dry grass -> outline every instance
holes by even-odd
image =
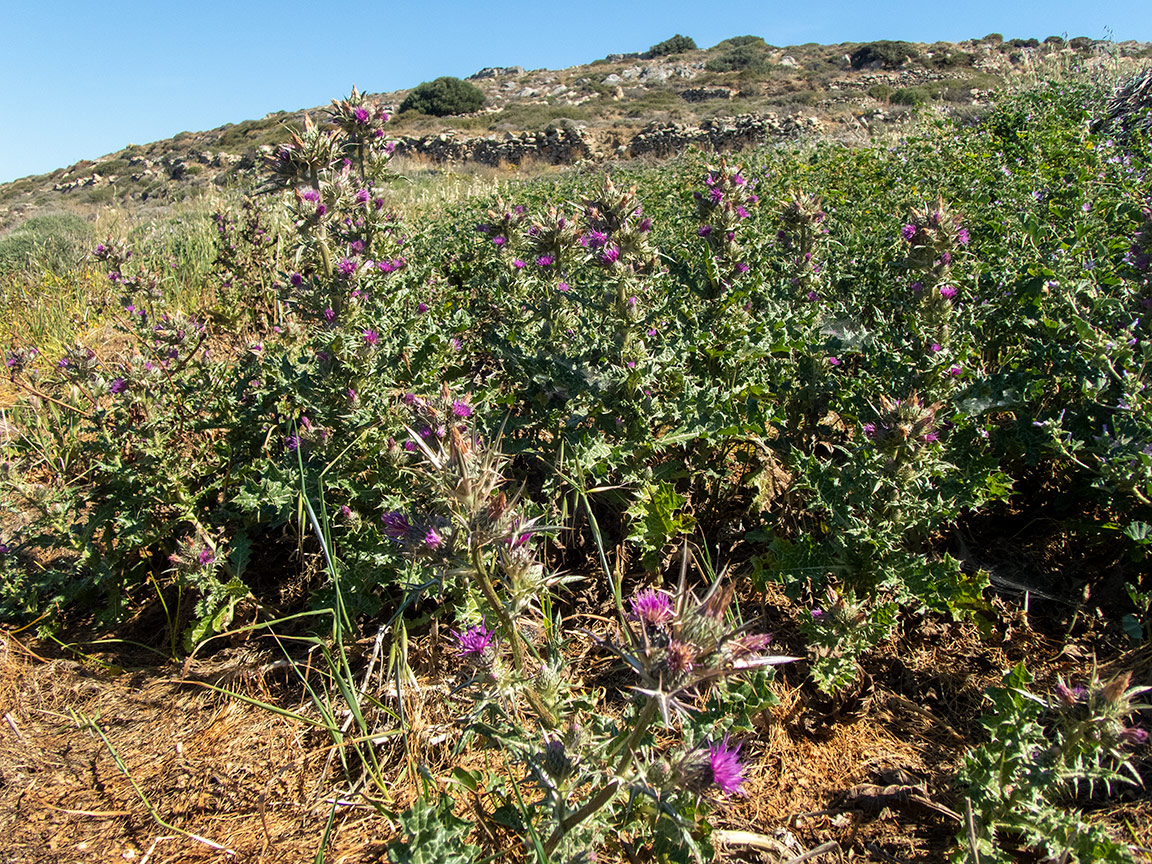
[[[325,861],[383,861],[393,826],[348,790],[325,732],[202,686],[210,682],[309,716],[310,706],[273,656],[250,642],[186,664],[151,665],[140,657],[100,655],[106,666],[61,658],[13,633],[0,636],[0,859],[20,864],[51,862],[312,861],[334,801],[340,801]],[[948,811],[962,811],[963,803],[950,795],[949,780],[966,750],[978,742],[983,693],[1007,666],[1027,656],[1040,691],[1059,675],[1082,679],[1095,661],[1090,650],[1042,636],[1017,614],[1008,628],[991,642],[973,627],[927,620],[881,648],[868,662],[869,688],[839,702],[821,699],[804,680],[803,668],[786,669],[773,686],[780,704],[756,719],[757,731],[744,742],[750,765],[747,794],[718,811],[713,824],[727,837],[723,860],[745,860],[755,842],[760,860],[777,862],[834,841],[843,855],[866,861],[944,861],[958,826]],[[393,812],[405,810],[421,789],[420,768],[442,780],[457,766],[508,774],[522,771],[480,744],[457,748],[462,731],[447,694],[453,681],[450,658],[435,654],[430,633],[410,644],[417,684],[403,689],[406,723],[401,734],[381,740],[376,752],[389,783],[385,790],[363,787]],[[1152,846],[1152,804],[1146,791],[1135,790],[1096,812],[1129,842]],[[72,713],[95,719],[156,811],[175,827],[232,850],[226,853],[157,825],[105,744],[77,726]],[[573,646],[572,666],[586,685],[622,687],[620,676],[589,640]],[[525,858],[520,839],[492,821],[480,821],[471,841],[506,861]],[[796,609],[781,596],[768,596],[764,610],[783,646],[797,638]],[[1134,683],[1152,683],[1152,648],[1111,657],[1104,672],[1134,671]],[[382,704],[396,709],[396,685],[375,675],[370,687]],[[356,645],[352,668],[361,681],[373,639]],[[455,788],[462,814],[476,821],[480,804]],[[400,728],[384,711],[375,713],[375,728]],[[1099,644],[1099,634],[1088,633],[1083,645]]]

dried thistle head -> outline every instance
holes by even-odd
[[[272,183],[283,186],[290,186],[302,181],[309,182],[315,187],[320,173],[328,170],[342,155],[344,132],[338,128],[320,129],[305,113],[303,130],[289,130],[289,141],[276,149],[266,162]]]
[[[922,445],[937,440],[936,425],[936,415],[942,403],[926,405],[914,391],[908,398],[901,400],[881,396],[877,421],[863,425],[865,435],[881,449],[890,453],[894,458],[914,452]]]

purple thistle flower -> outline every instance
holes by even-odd
[[[650,589],[639,592],[630,599],[631,616],[654,625],[658,625],[668,622],[673,616],[673,610],[670,596],[666,592]]]
[[[970,236],[968,230],[965,228],[960,228],[957,233],[957,241],[958,245],[965,246],[970,242]]]
[[[284,441],[284,445],[287,452],[294,452],[299,449],[300,443],[300,438],[296,435],[290,435],[285,437]]]
[[[645,216],[637,226],[637,230],[641,233],[647,233],[651,230],[652,224],[651,218]]]
[[[452,415],[462,419],[470,417],[473,412],[472,408],[465,400],[454,400],[451,406]]]
[[[397,511],[393,511],[384,514],[381,518],[384,525],[384,531],[387,536],[393,540],[402,541],[408,538],[411,533],[412,527],[406,515]]]
[[[570,289],[568,283],[562,281],[557,284],[557,290],[563,293],[567,293]]]
[[[498,235],[492,239],[493,244],[499,248],[504,246],[507,242],[506,238]]]
[[[379,342],[379,335],[377,331],[371,329],[367,329],[361,332],[365,343],[369,345],[374,346]]]
[[[724,196],[722,191],[718,188],[712,188],[709,193],[709,199],[714,204],[718,204],[722,201]]]
[[[707,237],[711,234],[713,230],[712,226],[708,225],[704,225],[699,228],[697,234],[701,237]]]
[[[330,308],[326,308],[323,313],[323,317],[324,317],[326,321],[331,322],[335,320],[336,314],[334,310]]]
[[[958,294],[958,290],[955,286],[947,285],[940,288],[940,294],[944,299],[951,300]]]
[[[913,281],[910,287],[913,293],[918,294],[923,290],[923,283],[919,281]]]
[[[834,356],[829,356],[827,359],[828,364],[834,367],[841,365],[841,361],[838,357]]]
[[[600,261],[604,264],[610,265],[615,263],[619,259],[620,251],[616,246],[608,246],[600,256]]]
[[[709,745],[708,764],[704,767],[711,773],[711,783],[718,787],[725,794],[739,794],[745,779],[743,775],[744,767],[739,761],[738,757],[742,744],[729,748],[729,737],[727,733],[721,741]]]
[[[363,205],[367,204],[370,198],[370,192],[366,189],[361,189],[356,194],[355,199],[356,203]]]
[[[198,556],[198,562],[200,566],[209,566],[215,562],[215,556],[211,548],[205,547],[200,552]]]
[[[293,287],[300,287],[303,281],[302,277],[300,273],[295,272],[291,274],[289,281]]]
[[[586,234],[587,245],[592,248],[598,248],[606,243],[608,238],[606,233],[596,230],[591,230],[587,236]]]
[[[307,189],[302,195],[303,200],[313,203],[319,202],[319,192],[314,189]]]
[[[744,262],[740,262],[735,265],[735,269],[737,273],[743,274],[748,272],[750,268],[748,264]]]
[[[942,346],[938,343],[933,342],[930,347],[931,352],[936,353],[940,352],[942,350]]]
[[[552,256],[546,255],[542,255],[536,259],[536,264],[542,268],[546,268],[550,266],[554,262]]]
[[[1134,746],[1145,744],[1149,739],[1149,733],[1139,726],[1127,727],[1119,733],[1120,739],[1126,744]]]
[[[340,277],[346,279],[350,278],[356,272],[356,263],[346,258],[340,261],[337,265],[337,270]]]
[[[369,110],[361,106],[356,108],[353,113],[353,117],[356,123],[362,125],[367,124],[370,116]]]
[[[450,631],[456,640],[457,644],[456,657],[466,658],[474,656],[478,658],[492,645],[496,631],[487,629],[483,620],[481,624],[469,627],[462,633],[454,631]]]
[[[109,384],[109,391],[114,394],[118,394],[122,392],[127,388],[127,384],[124,378],[115,378]]]
[[[877,429],[875,423],[865,423],[862,428],[865,436],[872,440],[875,440],[877,433]]]
[[[426,312],[429,308],[425,302],[419,302],[416,310],[418,314],[422,314]]]
[[[326,205],[322,204],[318,204],[316,208],[316,216],[321,217],[325,215],[327,211]]]
[[[957,366],[952,366],[949,370],[949,374],[954,377],[960,376],[962,370],[960,366],[956,365]]]
[[[517,269],[522,269],[526,267],[526,262],[518,258],[513,260],[512,265]]]
[[[431,550],[437,549],[443,541],[441,535],[437,532],[435,528],[430,526],[427,529],[424,535],[423,540],[425,547]]]
[[[905,224],[901,229],[901,235],[906,241],[911,242],[916,235],[918,230],[916,226],[911,224]]]

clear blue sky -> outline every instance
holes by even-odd
[[[2,14],[3,46],[0,50],[0,183],[143,143],[287,110],[319,105],[346,94],[353,83],[370,92],[400,89],[443,75],[465,77],[486,66],[561,67],[588,62],[611,53],[639,51],[678,32],[693,38],[702,49],[733,35],[758,34],[774,45],[901,39],[920,42],[957,41],[999,31],[1007,38],[1060,35],[1152,41],[1152,14],[1147,0],[1053,0],[1049,2],[986,0],[948,3],[834,0],[707,2],[680,0],[614,0],[463,2],[452,0],[309,3],[296,0],[209,0],[180,4],[137,0],[7,0]]]

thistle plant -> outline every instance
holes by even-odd
[[[609,177],[605,176],[602,186],[597,195],[583,202],[584,231],[577,242],[587,250],[587,258],[606,272],[613,275],[648,273],[655,267],[656,253],[651,243],[652,218],[645,216],[634,186],[626,190],[618,189]]]
[[[1095,673],[1085,686],[1069,686],[1061,677],[1049,698],[1030,693],[1031,676],[1021,663],[1005,676],[1005,686],[988,692],[995,712],[982,721],[990,739],[967,756],[958,778],[974,808],[972,828],[958,836],[961,846],[953,860],[966,861],[974,851],[982,861],[1005,862],[1017,859],[1007,842],[1013,838],[1062,860],[1128,862],[1135,860],[1130,850],[1112,839],[1100,826],[1088,823],[1071,807],[1078,792],[1111,794],[1113,784],[1138,785],[1142,782],[1131,761],[1133,753],[1147,746],[1147,731],[1128,722],[1132,713],[1150,707],[1135,700],[1150,688],[1132,686],[1129,672],[1102,683]]]
[[[716,581],[701,598],[687,586],[688,556],[685,548],[678,587],[673,594],[649,588],[635,593],[623,611],[617,632],[596,640],[635,672],[634,697],[620,723],[608,718],[588,695],[577,693],[561,648],[575,635],[564,632],[562,619],[555,615],[553,592],[564,580],[548,574],[532,545],[541,528],[518,493],[509,498],[502,489],[507,459],[475,430],[475,406],[444,389],[436,398],[403,397],[411,416],[409,450],[420,458],[415,469],[443,516],[414,516],[396,510],[383,515],[384,533],[413,557],[438,569],[447,594],[464,603],[458,612],[463,625],[450,632],[449,651],[458,663],[458,691],[471,695],[473,729],[503,745],[534,777],[542,798],[524,806],[524,818],[538,822],[541,850],[558,861],[593,847],[622,830],[644,843],[660,820],[667,819],[677,843],[696,844],[697,825],[688,816],[724,795],[740,793],[744,778],[739,743],[699,727],[696,708],[717,681],[795,659],[765,653],[772,637],[732,624],[729,607],[735,590]],[[684,745],[667,749],[650,734],[655,722],[683,731]],[[538,726],[526,723],[513,706],[521,698],[532,708]],[[639,797],[656,801],[656,808],[635,810],[621,802]],[[529,630],[547,634],[543,641],[526,637]]]
[[[320,175],[331,167],[338,159],[342,159],[343,138],[337,127],[321,128],[305,113],[303,130],[290,129],[288,142],[277,148],[267,161],[270,179],[274,184],[287,187],[305,183],[315,191],[320,192]]]
[[[888,469],[899,478],[908,479],[920,472],[922,466],[918,466],[919,456],[926,446],[937,441],[936,415],[941,407],[940,403],[926,404],[915,392],[903,400],[881,396],[877,419],[863,425],[863,433],[875,446],[878,452],[886,456]]]
[[[371,177],[377,176],[387,164],[393,152],[393,145],[385,140],[384,126],[391,117],[380,104],[369,99],[353,85],[350,96],[341,100],[332,100],[332,106],[329,111],[331,121],[344,135],[344,154],[351,154],[357,165],[360,182],[364,183]]]
[[[705,190],[693,192],[700,224],[696,235],[703,238],[721,272],[720,279],[729,280],[748,270],[748,265],[743,259],[743,249],[737,238],[743,222],[748,219],[759,200],[753,189],[756,182],[747,180],[742,174],[740,165],[729,166],[724,156],[716,167],[708,166],[704,182]]]
[[[579,249],[580,232],[578,223],[555,206],[550,204],[543,213],[535,215],[531,220],[526,232],[528,261],[540,268],[561,276],[567,272],[574,262],[575,254]]]
[[[781,227],[777,234],[777,241],[790,257],[787,271],[787,276],[798,297],[809,298],[819,296],[819,284],[824,265],[819,253],[819,245],[829,232],[824,224],[826,217],[820,196],[794,191],[779,207]]]
[[[850,685],[858,675],[857,659],[866,651],[875,646],[888,629],[873,617],[870,602],[856,597],[851,587],[840,593],[830,586],[826,590],[822,608],[817,607],[801,618],[800,627],[808,642],[813,658],[810,675],[822,692],[832,694]]]
[[[510,253],[520,245],[523,224],[527,218],[525,205],[506,205],[498,199],[497,206],[488,210],[486,221],[476,226],[476,231],[488,237],[493,246],[501,253]]]
[[[919,312],[914,320],[918,329],[928,343],[946,345],[948,341],[951,310],[959,291],[953,280],[953,270],[956,259],[969,241],[969,234],[958,214],[950,210],[940,196],[935,205],[912,211],[912,219],[901,228],[901,236],[908,247],[904,262],[911,279],[911,289],[919,301]]]

